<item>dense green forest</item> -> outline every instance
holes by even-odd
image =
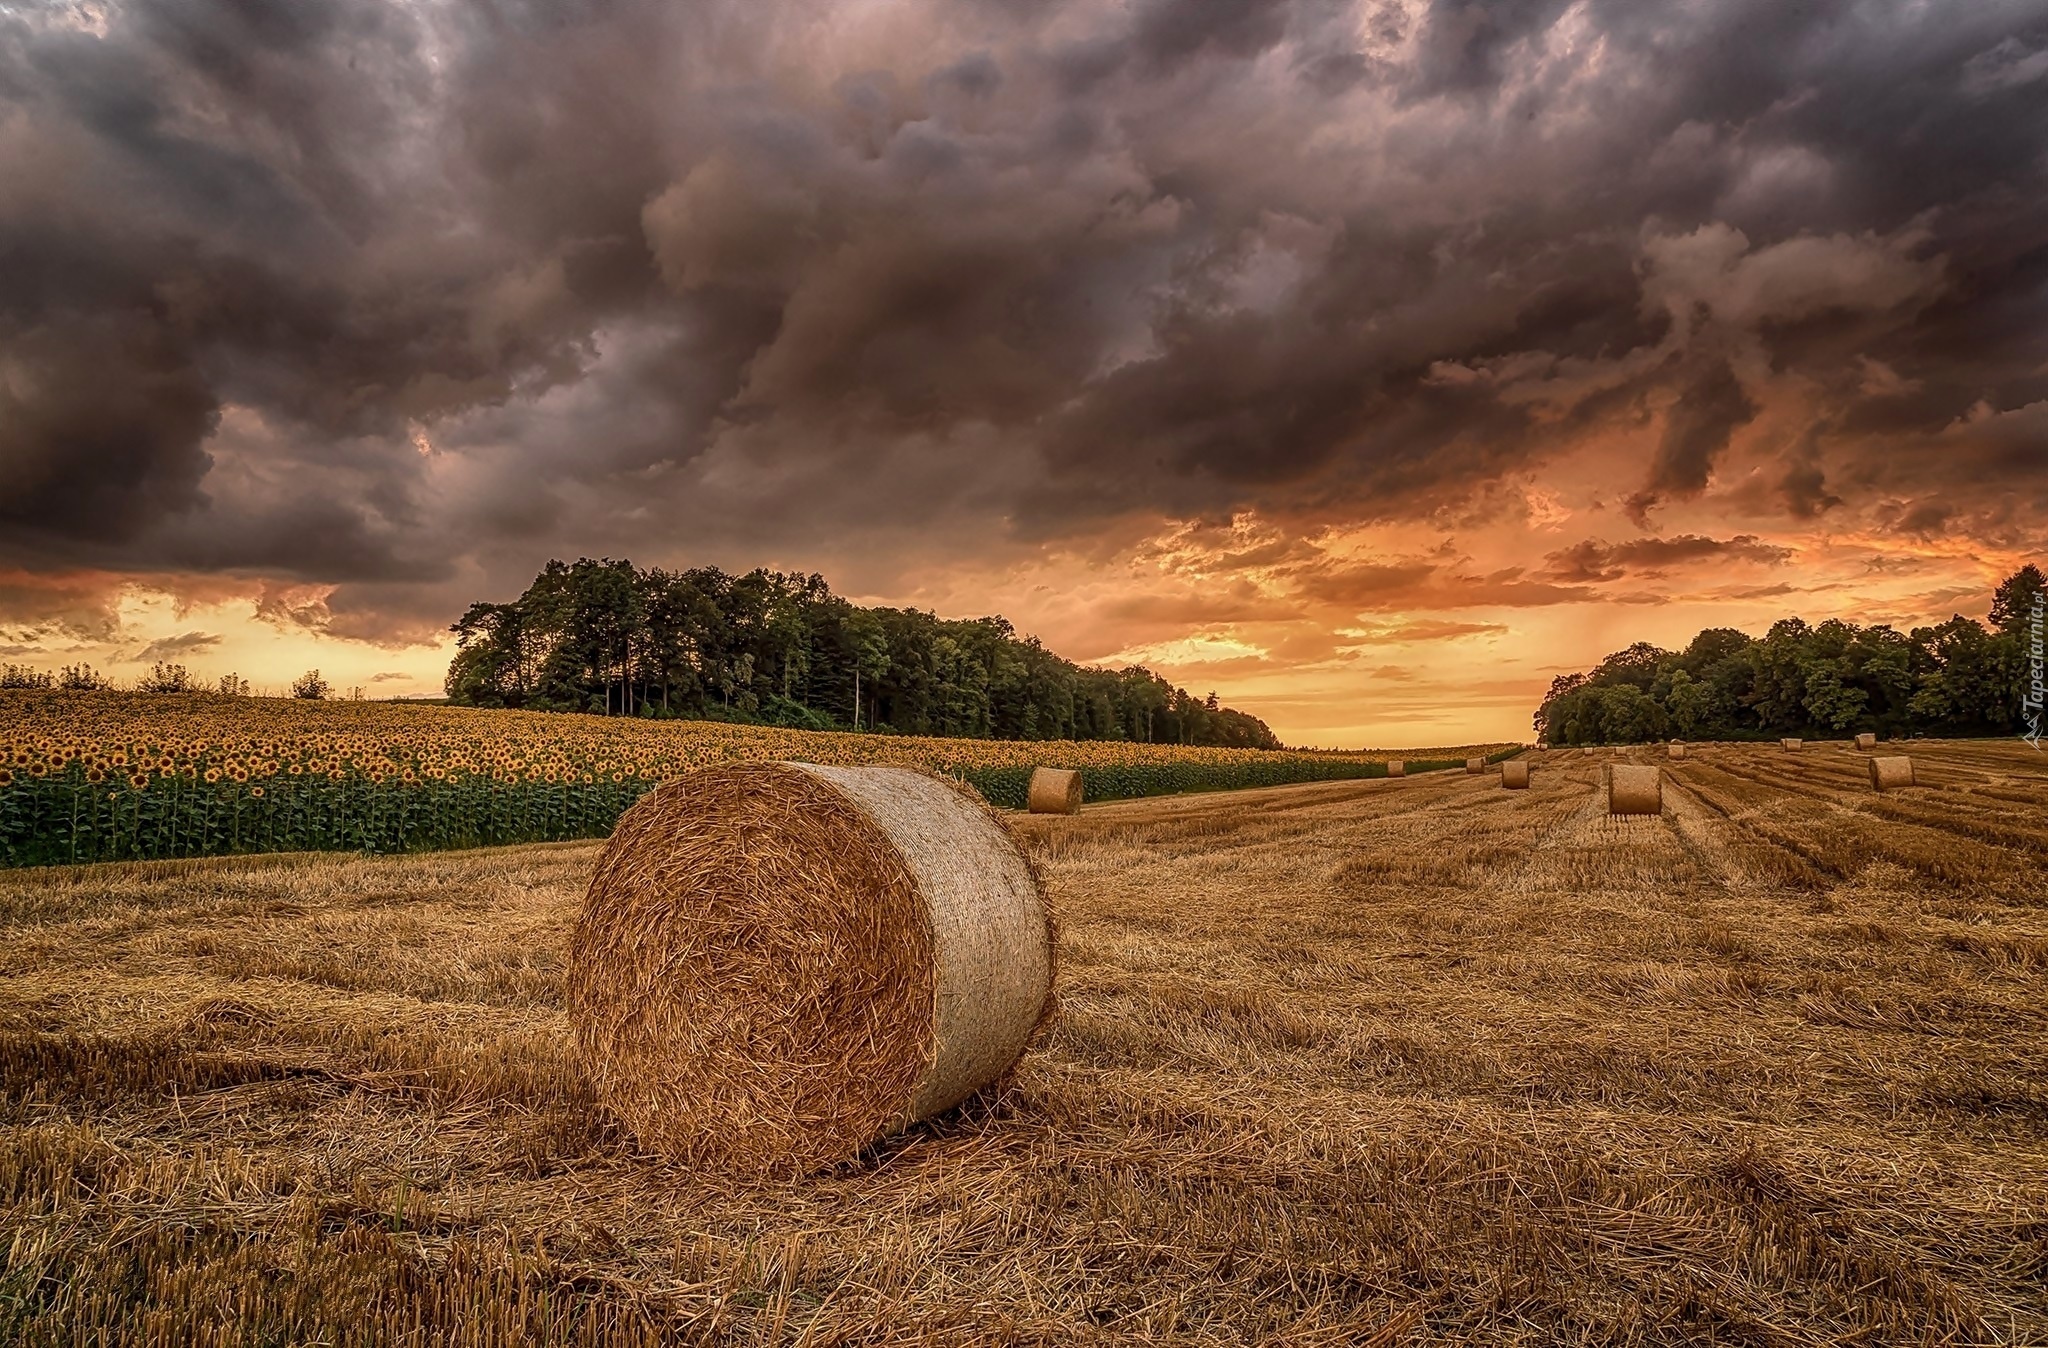
[[[862,608],[834,595],[821,577],[758,570],[737,577],[709,567],[681,571],[639,570],[626,561],[584,559],[571,564],[551,560],[520,598],[505,604],[475,603],[452,628],[460,645],[445,682],[450,699],[459,705],[744,721],[816,729],[873,729],[906,734],[1014,739],[1101,739],[1261,748],[1280,747],[1272,731],[1257,718],[1190,695],[1139,666],[1115,671],[1079,666],[1044,649],[1034,637],[1021,639],[1001,616],[951,621],[912,609]]]
[[[1889,737],[1912,735],[1966,736],[2011,733],[2020,727],[2030,610],[2044,587],[2043,573],[2030,563],[1996,587],[1988,626],[1963,616],[1902,634],[1892,628],[1832,620],[1811,626],[1795,617],[1778,621],[1760,640],[1728,627],[1701,631],[1681,653],[1640,642],[1608,657],[1591,671],[1557,677],[1534,718],[1537,739],[1563,745],[1646,742],[1671,736],[1702,739],[1820,737],[1870,730]]]

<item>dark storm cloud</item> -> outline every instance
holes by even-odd
[[[132,657],[137,661],[150,662],[167,660],[172,661],[206,651],[221,644],[222,638],[215,634],[195,631],[151,641]]]
[[[1792,550],[1763,542],[1754,535],[1741,535],[1724,541],[1700,535],[1680,535],[1668,538],[1646,537],[1615,544],[1590,539],[1548,555],[1549,573],[1558,579],[1578,583],[1613,581],[1630,574],[1659,575],[1668,567],[1696,561],[1740,561],[1775,565],[1791,559]]]
[[[1640,522],[1711,489],[1736,443],[1794,419],[1748,508],[1798,517],[1881,507],[1902,532],[2011,531],[2048,493],[2036,408],[2048,403],[2048,252],[2038,244],[2048,130],[2048,2],[1782,4],[1778,1],[1144,0],[1137,4],[911,3],[831,12],[777,3],[120,0],[0,12],[0,566],[117,574],[223,574],[344,587],[318,604],[275,599],[274,615],[376,640],[431,628],[472,594],[508,588],[551,553],[744,563],[801,549],[809,565],[1052,538],[1249,510],[1310,525],[1427,518],[1582,440],[1603,446]],[[1568,602],[1584,587],[1504,573],[1456,589],[1510,603]],[[1381,578],[1315,580],[1375,605]]]
[[[1727,448],[1735,431],[1752,419],[1759,411],[1726,361],[1715,361],[1686,385],[1669,412],[1647,487],[1629,499],[1629,512],[1639,525],[1646,524],[1648,511],[1668,497],[1690,498],[1704,492],[1717,456]]]

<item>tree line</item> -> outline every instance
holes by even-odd
[[[678,571],[635,568],[629,561],[583,559],[571,564],[552,559],[520,597],[508,603],[474,603],[452,627],[459,647],[445,681],[450,701],[462,705],[601,714],[730,720],[814,729],[870,729],[904,734],[1011,739],[1118,739],[1136,742],[1277,748],[1280,741],[1260,719],[1189,694],[1140,666],[1114,670],[1080,666],[1054,654],[998,616],[948,621],[915,609],[859,606],[833,594],[822,577],[760,570],[732,576],[712,566]]]
[[[1902,634],[1891,627],[1830,620],[1812,626],[1795,617],[1777,621],[1761,639],[1727,627],[1702,630],[1682,652],[1639,642],[1609,656],[1590,671],[1555,678],[1533,721],[1538,740],[1567,745],[1646,742],[1672,736],[1707,739],[1821,737],[1869,730],[1891,738],[1917,734],[1957,737],[2014,733],[2019,727],[2031,612],[2044,587],[2043,573],[2030,563],[2006,578],[1995,590],[1987,625],[1962,615]]]

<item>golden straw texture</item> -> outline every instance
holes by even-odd
[[[1800,738],[1782,738],[1780,742],[1782,750],[1797,752],[1802,748],[1803,742]]]
[[[1484,772],[1486,764],[1484,757],[1471,757],[1466,760],[1466,770],[1468,774],[1479,774]]]
[[[1859,732],[1855,738],[1855,745],[1858,750],[1868,751],[1876,748],[1877,736],[1872,732]]]
[[[1387,765],[1387,777],[1405,777],[1405,760],[1390,760]]]
[[[1502,787],[1509,789],[1527,789],[1530,784],[1530,764],[1523,760],[1509,760],[1501,763]]]
[[[1662,813],[1661,770],[1655,766],[1616,764],[1608,769],[1609,785],[1609,813],[1615,815],[1657,815]]]
[[[948,783],[908,769],[760,763],[701,769],[656,789],[626,813],[600,856],[571,945],[568,1002],[580,1049],[599,1095],[648,1150],[687,1164],[737,1173],[806,1173],[853,1158],[880,1136],[951,1105],[1011,1067],[1050,1005],[1051,947],[1048,917],[1027,862],[988,809]]]
[[[1674,760],[1687,758],[1687,745],[1680,743],[1673,743],[1667,746],[1667,757]]]
[[[1883,756],[1867,759],[1872,787],[1879,791],[1916,785],[1914,760],[1906,756]]]
[[[1036,814],[1077,814],[1084,798],[1081,772],[1041,767],[1032,771],[1027,790],[1027,811]]]

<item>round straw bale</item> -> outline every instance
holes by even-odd
[[[1872,787],[1879,791],[1916,785],[1914,760],[1906,756],[1878,756],[1867,759]]]
[[[1405,760],[1392,760],[1387,763],[1387,777],[1405,777]]]
[[[1802,748],[1803,742],[1800,738],[1784,738],[1780,740],[1781,748],[1787,751],[1797,752]]]
[[[1081,806],[1083,793],[1081,772],[1038,767],[1032,772],[1027,791],[1027,808],[1030,813],[1076,814]]]
[[[600,856],[570,948],[567,1004],[581,1054],[601,1098],[648,1150],[685,1164],[731,1173],[799,1175],[851,1159],[880,1137],[947,1109],[1008,1073],[1051,1008],[1052,940],[1049,916],[1031,867],[995,814],[960,785],[901,767],[751,763],[704,768],[657,788],[626,812]]]
[[[1480,774],[1484,772],[1486,764],[1484,757],[1471,757],[1466,760],[1466,770],[1468,774]]]
[[[1876,745],[1876,735],[1872,732],[1859,732],[1855,738],[1855,745],[1858,750],[1867,751],[1874,749]]]
[[[1530,765],[1526,760],[1506,760],[1501,764],[1502,786],[1508,789],[1527,789],[1530,784]]]
[[[1674,760],[1683,759],[1687,756],[1687,745],[1675,742],[1667,745],[1667,757]]]
[[[1616,764],[1609,769],[1609,811],[1615,815],[1656,815],[1662,813],[1661,770],[1655,766]]]
[[[1593,746],[1586,746],[1581,751],[1583,756],[1593,756],[1597,753],[1597,749]]]

